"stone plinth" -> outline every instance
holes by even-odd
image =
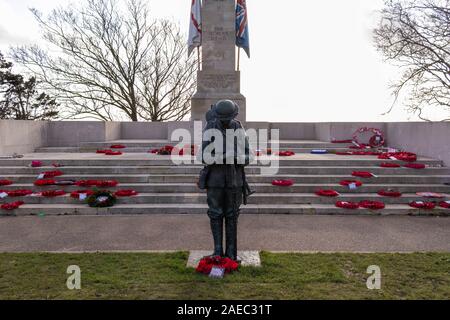
[[[192,103],[191,120],[203,120],[206,112],[209,110],[211,105],[222,99],[230,99],[236,102],[240,108],[239,120],[245,121],[246,117],[246,99],[240,92],[240,72],[236,71],[235,23],[235,0],[204,0],[202,10],[202,27],[203,31],[202,48],[202,70],[197,73],[197,91],[192,99]]]

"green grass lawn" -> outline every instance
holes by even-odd
[[[262,252],[263,267],[259,268],[241,268],[239,272],[228,276],[222,280],[214,280],[202,275],[196,274],[194,270],[185,268],[188,254],[184,252],[159,254],[133,253],[63,254],[0,254],[0,299],[450,299],[450,253],[408,254],[277,254]],[[69,265],[78,265],[81,269],[82,289],[70,291],[66,286],[66,270]],[[369,265],[379,265],[382,273],[381,290],[370,291],[366,287],[367,276],[366,270]]]

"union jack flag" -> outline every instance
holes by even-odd
[[[246,0],[237,0],[236,11],[236,45],[239,47],[244,49],[250,59],[250,51],[248,23]]]

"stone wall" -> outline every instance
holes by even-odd
[[[168,140],[176,129],[186,129],[193,133],[194,127],[191,122],[170,122],[164,123],[126,122],[73,121],[59,122],[0,120],[0,155],[10,155],[14,153],[27,153],[32,152],[39,147],[71,147],[78,146],[84,142],[96,142],[109,141],[121,139],[126,140]],[[334,139],[349,139],[356,130],[363,126],[381,128],[385,133],[389,146],[408,150],[421,155],[443,160],[446,165],[450,166],[450,123],[432,122],[357,123],[286,123],[248,122],[244,124],[246,128],[265,129],[280,129],[280,140],[311,140],[330,141]]]

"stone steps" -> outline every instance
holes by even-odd
[[[106,166],[110,167],[133,166],[174,166],[173,160],[178,161],[184,165],[191,166],[195,164],[191,157],[175,157],[172,159],[168,156],[161,156],[149,154],[126,154],[119,156],[110,156],[91,154],[85,156],[81,156],[75,159],[71,154],[58,155],[50,154],[45,158],[45,154],[31,154],[24,158],[20,159],[0,159],[0,167],[22,166],[25,167],[29,166],[32,160],[41,160],[45,166],[49,166],[56,162],[61,165],[66,166]],[[266,161],[278,161],[279,167],[345,167],[365,167],[369,166],[378,167],[382,163],[387,161],[373,156],[348,156],[326,155],[321,156],[306,154],[287,158],[269,157],[261,157],[251,166],[268,166]],[[442,161],[425,158],[419,158],[418,162],[434,167],[442,167]],[[405,162],[397,161],[389,161],[401,165]]]
[[[296,194],[288,193],[260,193],[249,196],[249,204],[268,204],[273,205],[277,204],[281,205],[286,204],[328,204],[333,205],[337,201],[346,201],[359,202],[365,200],[370,200],[381,201],[387,204],[408,204],[412,201],[419,201],[424,199],[416,194],[405,194],[400,198],[382,197],[374,193],[361,193],[355,194],[347,193],[343,193],[338,197],[331,198],[327,197],[320,197],[312,193],[300,193]],[[141,193],[136,196],[130,197],[118,197],[117,204],[168,204],[172,203],[183,204],[206,204],[206,193],[201,193]],[[14,200],[21,200],[29,204],[72,204],[77,205],[85,202],[72,198],[67,193],[66,195],[52,198],[33,196],[18,197]],[[8,199],[0,200],[0,204]],[[13,199],[9,197],[8,201]]]
[[[249,205],[243,208],[243,213],[252,214],[337,214],[347,215],[366,214],[406,215],[410,214],[429,215],[446,215],[450,211],[440,208],[430,211],[415,210],[408,206],[409,201],[426,199],[417,196],[415,192],[439,192],[449,196],[444,200],[450,200],[450,186],[445,184],[450,182],[450,168],[443,167],[442,161],[419,156],[418,162],[426,164],[427,168],[423,170],[400,168],[391,169],[379,167],[380,163],[387,161],[373,156],[361,156],[313,155],[308,153],[313,149],[346,150],[350,144],[335,144],[317,141],[281,141],[280,149],[297,151],[296,156],[284,158],[273,156],[264,156],[246,169],[250,184],[257,193],[249,198]],[[54,198],[34,197],[0,198],[0,203],[22,200],[27,204],[10,213],[21,215],[36,214],[54,215],[71,214],[93,215],[114,214],[120,215],[133,214],[206,214],[207,209],[205,192],[199,190],[195,183],[202,165],[194,162],[192,157],[175,157],[154,155],[145,151],[169,144],[175,145],[164,140],[148,140],[130,141],[119,141],[83,143],[80,147],[60,148],[40,148],[38,153],[27,154],[21,159],[0,159],[0,179],[11,179],[14,185],[0,187],[1,190],[29,189],[37,192],[47,190],[63,189],[67,192],[84,189],[94,189],[75,186],[53,186],[39,187],[32,185],[40,172],[60,170],[65,174],[55,180],[117,180],[119,185],[112,188],[100,188],[115,191],[121,189],[133,189],[139,192],[139,196],[119,198],[116,206],[105,209],[96,209],[67,195]],[[339,200],[346,201],[379,200],[385,202],[388,208],[376,212],[363,209],[353,211],[336,208],[334,204]],[[121,156],[108,156],[94,153],[98,149],[108,148],[113,144],[123,144],[128,147]],[[319,189],[334,189],[342,194],[336,198],[319,197],[313,193]],[[387,189],[395,189],[405,194],[400,198],[379,197],[376,192]],[[339,185],[339,180],[362,180],[365,185],[354,190]],[[261,175],[262,170],[269,168],[267,160],[277,160],[278,173],[267,176]],[[270,185],[273,179],[291,179],[296,182],[294,186],[286,188]],[[379,176],[369,179],[351,177],[352,171],[367,171]],[[31,160],[41,160],[45,166],[38,168],[30,168]],[[52,167],[53,162],[64,166],[58,168]],[[173,160],[184,160],[181,164],[174,163]],[[389,162],[404,164],[400,161],[386,160]],[[6,211],[0,211],[1,216]]]
[[[115,187],[102,189],[116,190],[123,189],[132,189],[138,192],[157,193],[193,193],[198,192],[198,188],[195,183],[122,183]],[[274,186],[268,183],[251,183],[252,189],[259,193],[312,193],[320,189],[332,189],[342,193],[349,192],[349,189],[338,184],[314,183],[298,183],[290,187],[282,187]],[[366,184],[350,192],[355,193],[376,193],[380,190],[387,189],[395,189],[403,193],[430,192],[450,193],[450,186],[442,184],[411,184],[394,183],[390,184]],[[28,189],[36,191],[62,189],[68,191],[73,191],[86,188],[75,186],[51,186],[37,187],[30,183],[20,183],[7,186],[2,186],[2,190],[9,190]]]
[[[10,166],[0,167],[0,176],[3,177],[7,175],[30,175],[37,176],[40,172],[51,171],[58,169],[69,175],[94,174],[182,174],[198,174],[202,167],[201,165],[193,166],[156,166],[152,165],[134,166],[83,166],[66,166],[61,168],[57,168],[50,166],[46,166],[35,168],[20,166]],[[450,168],[442,167],[429,167],[423,170],[418,170],[406,168],[382,168],[378,166],[349,166],[344,168],[346,172],[361,171],[366,171],[371,172],[377,175],[406,175],[410,176],[414,175],[450,175]],[[319,174],[338,175],[343,173],[343,166],[289,166],[289,167],[279,167],[279,174],[287,174],[291,175],[296,174]],[[246,168],[247,174],[259,174],[261,171],[261,167],[251,166]]]
[[[91,208],[86,205],[60,204],[28,204],[8,213],[20,216],[23,215],[37,215],[41,216],[50,215],[129,215],[152,214],[205,214],[207,209],[205,204],[182,204],[170,204],[118,204],[110,208]],[[336,208],[334,205],[287,204],[281,205],[267,205],[249,205],[243,208],[242,214],[294,214],[317,215],[405,215],[448,216],[449,210],[437,208],[433,210],[422,210],[414,209],[406,205],[398,204],[387,205],[385,209],[376,211],[364,209],[350,210]]]
[[[319,180],[323,183],[336,184],[343,180],[359,180],[366,184],[382,184],[401,183],[424,184],[436,184],[450,182],[450,175],[428,175],[424,176],[412,175],[380,175],[376,177],[365,179],[363,178],[353,177],[350,171],[348,174],[338,175],[287,175],[265,176],[249,174],[247,176],[249,183],[266,183],[268,184],[277,179],[290,179],[295,182],[304,183],[313,183]],[[55,180],[115,180],[121,183],[189,183],[197,181],[199,175],[181,174],[98,174],[94,175],[79,174],[75,175],[65,175],[55,178]],[[3,178],[9,179],[19,184],[32,183],[36,180],[36,175],[4,175]]]

